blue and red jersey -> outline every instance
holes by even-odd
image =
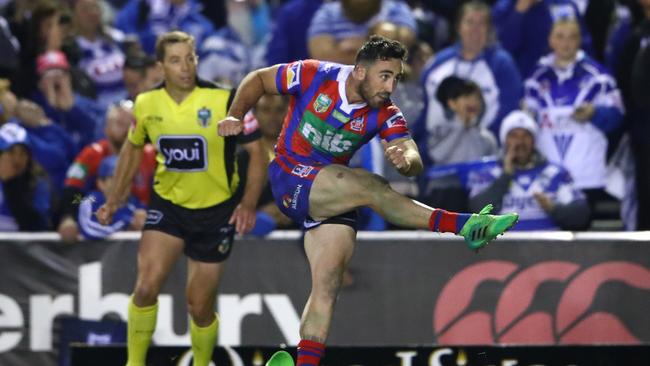
[[[298,166],[316,166],[332,164],[347,164],[356,151],[376,135],[389,142],[398,138],[410,137],[406,122],[400,110],[391,101],[378,108],[371,108],[365,103],[349,103],[345,90],[345,83],[354,66],[311,60],[304,60],[281,65],[276,76],[276,86],[279,92],[291,95],[289,109],[276,148],[276,161],[287,173]],[[311,172],[300,172],[305,176]]]

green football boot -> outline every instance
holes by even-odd
[[[492,204],[488,204],[477,214],[472,214],[465,224],[462,228],[459,234],[463,236],[469,248],[475,251],[481,249],[498,236],[502,234],[513,226],[518,220],[518,214],[514,213],[510,213],[502,215],[489,215],[493,208]]]
[[[294,362],[292,356],[288,353],[284,351],[278,351],[272,356],[266,364],[266,366],[294,366]]]

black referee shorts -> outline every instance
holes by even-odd
[[[232,249],[235,230],[234,224],[229,226],[228,222],[237,204],[236,197],[214,206],[201,209],[190,209],[182,207],[162,198],[154,190],[148,207],[146,222],[143,230],[157,230],[182,239],[185,241],[184,252],[191,259],[201,262],[221,262],[228,258]]]

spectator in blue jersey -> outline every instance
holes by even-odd
[[[496,139],[490,131],[478,124],[479,120],[485,109],[481,91],[477,83],[451,75],[442,81],[437,91],[436,96],[439,102],[445,106],[445,122],[434,126],[419,145],[425,167],[443,171],[450,165],[476,161],[484,157],[496,155],[498,151]],[[448,210],[467,210],[467,195],[456,174],[448,174],[436,173],[432,177],[425,174],[420,178],[420,195],[419,200],[426,204],[435,205]]]
[[[197,69],[197,73],[199,78],[219,83],[229,87],[236,87],[243,78],[251,69],[251,54],[248,47],[242,42],[238,34],[230,27],[224,27],[209,36],[198,46],[197,51],[199,58],[199,63]]]
[[[370,28],[377,22],[386,21],[396,24],[398,28],[398,36],[395,40],[399,41],[409,47],[413,45],[416,38],[416,22],[407,4],[397,0],[342,0],[336,2],[324,3],[315,14],[308,31],[308,44],[309,54],[311,58],[345,64],[354,64],[356,53],[360,46],[366,42]]]
[[[0,125],[13,125],[17,128],[24,129],[27,133],[30,144],[31,153],[36,162],[40,164],[47,173],[49,178],[53,194],[57,195],[61,192],[66,172],[75,155],[72,146],[72,142],[66,131],[60,126],[55,124],[46,116],[42,108],[33,102],[25,99],[19,100],[9,89],[9,82],[0,78]]]
[[[590,214],[589,206],[582,192],[574,186],[570,174],[560,166],[549,162],[535,148],[535,139],[539,129],[536,123],[527,113],[520,111],[513,111],[504,120],[501,126],[500,137],[503,142],[504,155],[500,161],[487,164],[469,173],[467,183],[470,193],[470,208],[474,209],[489,202],[494,202],[495,212],[505,212],[515,209],[519,214],[519,221],[514,230],[578,230],[587,228]]]
[[[50,201],[50,192],[46,174],[32,158],[30,147],[30,141],[26,131],[15,124],[5,124],[0,130],[0,231],[45,231],[50,227],[49,217]]]
[[[107,193],[112,182],[117,161],[117,155],[112,155],[103,159],[98,168],[96,186],[97,184],[97,190],[91,192],[80,200],[79,204],[78,221],[80,231],[84,239],[91,240],[96,240],[105,238],[118,231],[131,230],[141,230],[144,225],[146,217],[146,211],[142,208],[142,204],[133,196],[129,196],[127,204],[117,210],[110,225],[103,225],[98,222],[95,213],[99,207],[105,203]]]
[[[538,148],[551,162],[564,166],[570,173],[575,182],[575,186],[584,191],[594,213],[594,204],[603,199],[610,199],[604,191],[606,180],[606,155],[608,147],[608,135],[620,126],[623,116],[624,110],[619,90],[613,77],[600,65],[580,50],[580,27],[576,20],[568,19],[558,21],[554,24],[549,37],[550,46],[553,52],[542,58],[533,74],[526,82],[525,107],[535,115],[540,126],[538,141]]]
[[[120,43],[124,40],[124,35],[121,31],[102,25],[102,11],[99,0],[76,0],[74,4],[73,22],[74,52],[80,56],[76,65],[88,75],[95,85],[96,101],[105,110],[111,103],[119,101],[123,96],[125,90],[122,75],[122,71],[126,56],[120,47]]]
[[[485,104],[485,110],[479,122],[481,126],[489,129],[497,136],[500,121],[511,111],[518,108],[523,92],[521,76],[511,56],[495,43],[490,8],[483,2],[474,0],[464,4],[460,9],[457,30],[459,42],[439,52],[423,73],[422,81],[425,92],[425,107],[414,132],[415,136],[424,133],[424,129],[430,133],[436,124],[445,123],[444,107],[436,98],[437,90],[443,80],[451,75],[471,80],[481,88]]]
[[[33,100],[42,107],[48,118],[65,129],[73,141],[74,155],[84,146],[92,142],[103,134],[103,126],[101,122],[104,113],[101,107],[93,101],[74,92],[72,88],[71,77],[69,72],[70,66],[65,55],[59,51],[50,51],[39,56],[37,60],[37,71],[39,76],[38,89],[33,96]]]
[[[271,38],[267,44],[265,56],[265,61],[268,65],[272,65],[280,63],[286,63],[309,58],[309,54],[307,46],[307,32],[313,17],[316,12],[322,4],[322,0],[290,0],[279,7],[275,12]]]
[[[200,7],[196,0],[129,0],[127,4],[119,11],[114,22],[115,26],[126,34],[137,36],[144,51],[153,55],[157,36],[172,30],[182,30],[194,36],[197,44],[201,44],[204,38],[214,31],[214,26],[201,12]]]
[[[523,77],[529,77],[540,57],[547,53],[548,49],[547,39],[554,22],[560,19],[577,19],[583,32],[582,43],[582,48],[591,53],[591,38],[587,31],[579,11],[575,3],[570,0],[499,0],[494,6],[493,14],[499,40],[505,49],[509,51],[514,58]]]

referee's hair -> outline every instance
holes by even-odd
[[[378,35],[372,35],[364,45],[358,50],[356,57],[355,64],[366,63],[372,63],[379,60],[399,59],[406,62],[408,56],[408,52],[405,46],[398,41],[389,39]]]
[[[155,48],[156,60],[160,62],[164,61],[166,46],[177,43],[189,43],[193,50],[195,49],[195,40],[193,36],[187,33],[180,31],[172,31],[163,34],[158,37]]]

